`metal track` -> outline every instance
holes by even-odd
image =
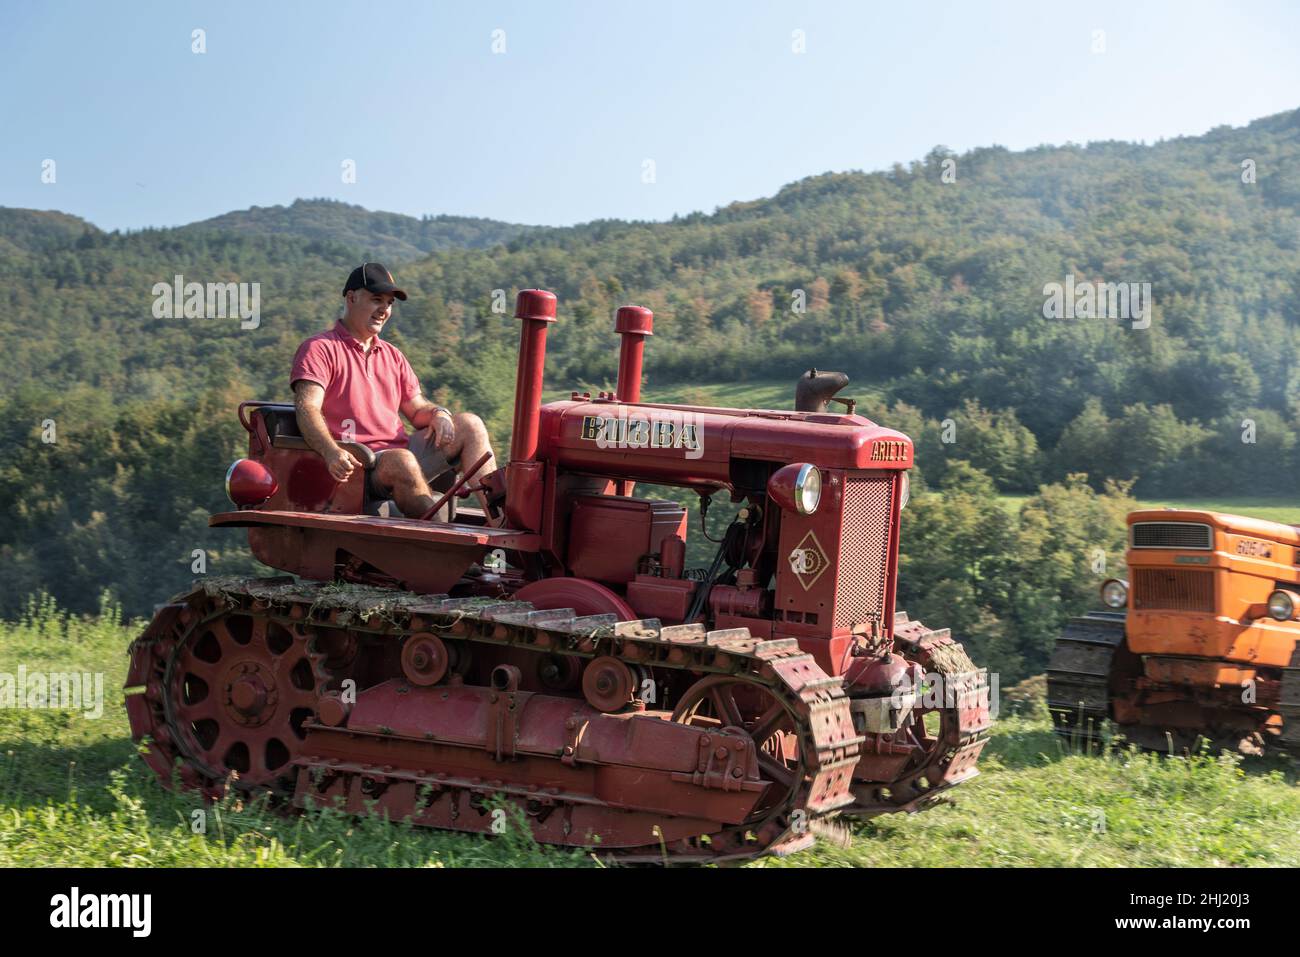
[[[1070,621],[1055,647],[1047,670],[1047,700],[1057,734],[1085,744],[1100,740],[1101,721],[1111,718],[1115,657],[1125,638],[1125,613],[1094,612]],[[1195,730],[1141,724],[1117,725],[1117,730],[1131,743],[1144,749],[1165,752],[1193,749],[1202,738],[1215,750],[1222,748],[1255,754],[1270,746],[1300,754],[1300,648],[1296,648],[1288,668],[1283,668],[1276,705],[1271,695],[1261,697],[1256,731],[1229,721],[1214,721],[1216,704],[1204,703],[1206,725]],[[1282,715],[1283,725],[1276,738],[1267,732],[1265,722],[1270,713]]]
[[[1115,652],[1124,641],[1126,616],[1123,612],[1093,612],[1071,619],[1056,643],[1047,668],[1047,702],[1056,732],[1073,740],[1083,742],[1099,741],[1101,722],[1110,717],[1110,677]]]
[[[980,774],[975,764],[988,739],[991,725],[987,670],[975,666],[960,643],[954,640],[949,629],[931,630],[918,621],[911,621],[905,612],[898,612],[894,621],[894,649],[907,660],[919,662],[927,675],[936,677],[942,705],[932,710],[939,714],[939,727],[933,735],[925,728],[922,715],[918,713],[913,733],[922,755],[891,782],[856,782],[853,787],[858,802],[847,813],[863,818],[898,811],[914,812],[932,804],[941,793]]]
[[[331,586],[280,579],[210,580],[163,607],[146,632],[132,646],[133,662],[128,684],[145,685],[145,693],[127,699],[136,738],[157,737],[158,711],[169,713],[168,696],[176,694],[173,682],[157,681],[194,632],[218,613],[260,617],[303,635],[317,625],[399,642],[414,633],[434,631],[476,645],[521,649],[584,659],[610,655],[630,665],[728,677],[760,687],[783,702],[794,718],[804,774],[784,800],[755,820],[670,844],[658,843],[601,851],[622,861],[726,861],[802,849],[814,842],[813,822],[853,803],[850,785],[862,738],[856,734],[841,679],[828,676],[794,640],[760,641],[743,628],[709,632],[701,625],[662,626],[658,620],[617,621],[614,615],[578,616],[571,609],[539,610],[526,602],[416,595],[376,589],[364,602]],[[526,796],[499,782],[449,780],[434,768],[416,776],[388,767],[317,761],[310,753],[295,754],[300,796],[310,775],[323,772],[344,777],[346,786],[401,784],[463,792],[471,806],[493,797],[524,805]],[[155,742],[145,759],[166,782],[176,758],[182,759],[181,780],[187,787],[220,787],[172,727],[166,729],[167,742]],[[483,829],[467,815],[463,830]],[[410,817],[419,824],[418,807],[413,801]],[[607,806],[608,814],[624,813],[616,806]]]
[[[1283,725],[1276,743],[1294,754],[1300,754],[1300,643],[1293,650],[1289,666],[1283,669],[1277,711],[1283,717]]]

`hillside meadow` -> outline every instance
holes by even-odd
[[[285,816],[234,798],[207,808],[194,796],[166,792],[134,754],[120,691],[125,674],[127,645],[143,623],[119,624],[119,609],[107,603],[96,616],[69,616],[47,599],[29,603],[21,617],[0,624],[0,671],[102,671],[106,693],[102,718],[66,711],[0,709],[0,866],[407,867],[610,867],[593,853],[540,847],[519,827],[495,839],[433,832],[371,818],[356,819],[330,810]],[[981,763],[982,774],[923,813],[882,817],[832,830],[812,849],[784,858],[762,858],[749,867],[1012,866],[1300,866],[1300,794],[1292,765],[1282,758],[1249,759],[1205,754],[1162,756],[1114,748],[1086,755],[1054,735],[1032,687],[1014,696],[1021,714],[1000,716]]]

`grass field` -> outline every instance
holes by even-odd
[[[1144,508],[1166,508],[1199,509],[1234,514],[1287,524],[1300,524],[1300,496],[1293,503],[1273,497],[1259,497],[1243,496],[1239,497],[1199,499],[1171,499],[1139,500],[1139,505]],[[998,500],[1008,511],[1017,512],[1029,495],[1001,495]]]
[[[0,866],[91,865],[152,866],[486,866],[541,867],[600,866],[590,854],[539,848],[522,829],[494,839],[421,831],[372,819],[357,820],[331,811],[288,817],[230,800],[200,815],[207,832],[193,833],[198,800],[165,792],[133,754],[120,689],[125,673],[127,643],[140,627],[116,625],[111,607],[100,619],[70,619],[46,602],[19,621],[0,625],[0,672],[83,671],[104,673],[105,709],[97,720],[69,711],[0,708]],[[761,859],[750,866],[1138,866],[1300,865],[1300,790],[1287,760],[1202,756],[1166,758],[1114,750],[1101,755],[1080,755],[1053,736],[1040,709],[998,721],[978,779],[954,790],[945,802],[920,814],[890,816],[851,826],[847,848],[828,841],[787,859]]]

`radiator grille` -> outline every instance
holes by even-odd
[[[1213,573],[1208,571],[1177,569],[1139,569],[1133,571],[1132,592],[1134,610],[1164,610],[1206,612],[1214,612],[1214,596]]]
[[[1132,530],[1134,548],[1202,549],[1207,550],[1213,548],[1213,535],[1210,526],[1204,524],[1165,522],[1134,523]]]
[[[842,538],[837,582],[835,623],[838,628],[883,619],[886,601],[892,498],[892,477],[849,479],[845,489]]]

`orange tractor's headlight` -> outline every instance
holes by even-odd
[[[1271,593],[1267,602],[1268,615],[1278,621],[1286,621],[1295,619],[1300,608],[1300,596],[1295,592],[1284,589],[1278,589]]]
[[[1102,584],[1100,591],[1102,602],[1109,607],[1117,609],[1127,607],[1128,601],[1129,585],[1127,581],[1116,579],[1109,579]]]

